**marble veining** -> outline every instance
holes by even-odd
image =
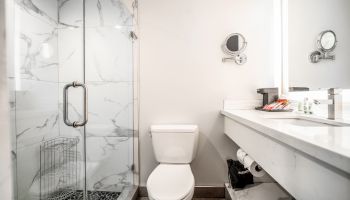
[[[94,96],[90,101],[89,108],[89,124],[87,124],[86,129],[87,136],[117,136],[119,137],[124,136],[129,137],[133,137],[133,109],[132,88],[132,84],[127,82],[115,83],[107,82],[109,83],[103,83],[100,82],[96,83],[88,83],[89,91],[89,95]]]
[[[96,169],[91,171],[87,176],[88,180],[88,189],[93,190],[112,191],[116,191],[121,192],[124,188],[132,183],[132,173],[130,164],[128,164],[132,158],[132,141],[127,137],[88,137],[87,140],[87,158],[88,166],[90,162],[91,163],[97,163]]]
[[[21,78],[24,79],[40,80],[44,81],[57,82],[58,78],[57,74],[58,64],[57,58],[54,54],[55,49],[57,41],[57,28],[52,30],[46,30],[49,32],[27,33],[22,32],[20,36],[21,40]]]
[[[133,16],[121,0],[108,0],[110,1],[102,0],[88,0],[86,3],[87,6],[86,9],[89,14],[86,18],[86,24],[88,27],[107,26],[111,26],[113,27],[117,25],[120,26],[132,26],[133,21],[132,20]]]
[[[23,10],[34,17],[41,18],[39,19],[44,20],[49,23],[52,24],[56,25],[57,23],[57,13],[57,9],[53,9],[57,6],[51,4],[56,4],[58,3],[54,1],[40,0],[15,0],[17,5]],[[48,11],[52,11],[49,14]]]
[[[132,57],[133,53],[132,46],[132,41],[129,35],[131,29],[127,28],[118,29],[110,28],[88,28],[86,31],[87,42],[86,45],[87,49],[86,50],[86,67],[87,71],[86,76],[88,82],[93,82],[98,81],[109,82],[132,81]],[[102,51],[103,53],[99,53]]]
[[[86,12],[85,23],[86,27],[102,27],[129,26],[133,26],[133,16],[121,0],[86,0]],[[81,1],[69,0],[58,0],[59,20],[59,25],[69,27],[82,27],[83,23],[83,15],[82,11],[83,5]]]

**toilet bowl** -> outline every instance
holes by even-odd
[[[195,180],[190,165],[189,165],[194,158],[197,150],[198,142],[198,127],[195,125],[153,125],[151,128],[151,133],[154,152],[157,160],[160,164],[154,169],[148,178],[147,183],[147,187],[149,199],[154,200],[191,200],[194,192]]]

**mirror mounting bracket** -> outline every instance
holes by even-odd
[[[222,45],[222,50],[223,50],[225,54],[229,55],[229,57],[226,57],[222,58],[222,62],[233,61],[237,64],[240,65],[242,65],[246,63],[247,61],[247,56],[243,53],[246,48],[247,44],[247,43],[243,35],[239,33],[233,33],[226,37],[226,38]]]
[[[335,55],[332,55],[327,52],[317,51],[315,51],[311,53],[309,58],[310,58],[311,63],[317,63],[321,61],[322,60],[335,60]]]

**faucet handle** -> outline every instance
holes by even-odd
[[[338,88],[331,88],[329,89],[328,90],[328,95],[338,95],[342,94],[342,89]]]
[[[314,102],[314,104],[318,105],[323,104],[325,104],[330,105],[334,103],[334,101],[329,99],[325,100],[327,99],[321,100],[315,99]]]

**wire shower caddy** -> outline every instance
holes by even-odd
[[[80,156],[79,155],[77,144],[79,143],[79,138],[59,137],[42,142],[40,146],[40,200],[62,200],[73,195],[78,190],[79,184],[79,180],[80,168],[78,160]]]

